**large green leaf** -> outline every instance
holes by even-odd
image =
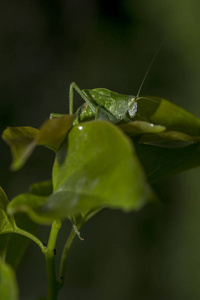
[[[157,97],[148,96],[147,98],[141,97],[138,101],[137,119],[158,125],[165,126],[167,130],[170,130],[184,133],[190,136],[195,137],[200,137],[200,120],[192,114],[180,107],[165,99]]]
[[[12,165],[11,166],[12,170],[16,170],[22,167],[26,161],[33,151],[36,145],[42,145],[56,152],[59,148],[69,130],[73,124],[74,116],[62,115],[61,117],[53,118],[48,120],[43,124],[39,130],[31,127],[8,127],[4,132],[2,137],[11,148],[13,159]]]
[[[1,259],[0,260],[0,299],[5,300],[17,300],[18,298],[18,288],[15,276],[15,274],[11,267],[7,264]]]
[[[11,214],[21,211],[26,211],[33,220],[40,223],[48,223],[50,219],[64,218],[84,213],[103,207],[119,208],[125,211],[141,208],[152,196],[151,190],[145,179],[144,173],[138,160],[131,142],[118,127],[109,122],[97,120],[78,125],[73,127],[61,148],[57,153],[53,171],[53,178],[54,192],[48,197],[30,194],[23,194],[18,196],[12,200],[8,207],[8,212]]]
[[[145,179],[144,173],[138,160],[131,142],[118,127],[109,122],[99,120],[87,122],[73,128],[70,132],[67,139],[57,154],[53,170],[53,178],[54,192],[45,206],[44,209],[48,215],[65,217],[71,214],[75,214],[98,207],[105,206],[115,208],[119,208],[127,211],[141,208],[152,195],[148,184]]]
[[[136,152],[146,172],[148,179],[151,183],[161,180],[166,177],[179,173],[192,168],[200,166],[200,143],[196,143],[188,146],[177,148],[172,149],[170,148],[165,148],[149,145],[135,143]]]

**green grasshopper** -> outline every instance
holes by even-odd
[[[88,89],[81,90],[75,83],[70,84],[70,114],[73,114],[73,89],[75,89],[79,94],[86,102],[76,112],[77,116],[73,124],[77,124],[84,121],[92,119],[103,119],[108,120],[114,123],[116,123],[123,120],[129,123],[135,115],[137,111],[137,103],[138,97],[132,96],[123,95],[109,90],[104,88],[98,88],[90,90]]]
[[[85,100],[84,104],[80,106],[76,113],[76,117],[73,124],[76,124],[93,119],[101,119],[108,120],[114,123],[117,123],[121,121],[130,122],[132,121],[132,118],[134,118],[137,112],[137,101],[142,98],[145,98],[139,96],[140,92],[145,80],[156,57],[162,45],[160,45],[153,58],[146,72],[138,91],[137,96],[127,95],[120,94],[109,90],[104,88],[89,89],[85,89],[81,90],[74,81],[70,86],[69,97],[69,112],[71,116],[73,113],[73,89]],[[146,98],[151,101],[154,100]]]
[[[114,123],[117,123],[121,121],[130,122],[135,116],[137,112],[137,101],[142,98],[145,98],[139,96],[141,89],[152,65],[162,45],[160,45],[153,58],[146,72],[138,91],[137,96],[127,95],[117,93],[104,88],[89,89],[85,89],[81,90],[75,82],[71,83],[69,93],[69,114],[73,116],[73,93],[74,89],[86,102],[80,106],[76,112],[76,117],[73,123],[75,125],[81,122],[88,121],[94,119],[101,119],[108,120]],[[57,117],[61,114],[51,114],[50,118]],[[146,98],[151,101],[155,101],[154,100]]]

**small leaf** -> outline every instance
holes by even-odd
[[[11,168],[14,170],[16,170],[23,166],[23,165],[26,161],[32,152],[36,145],[36,141],[35,140],[38,133],[38,130],[34,128],[30,127],[8,127],[4,132],[2,137],[7,143],[11,148],[11,150],[13,158],[13,162]]]
[[[138,134],[151,133],[158,133],[162,132],[166,130],[166,127],[164,126],[158,125],[154,125],[154,124],[143,121],[134,121],[126,123],[125,123],[119,126],[125,132],[131,136],[138,135]]]
[[[9,202],[5,193],[1,187],[0,188],[0,234],[5,232],[15,230],[17,227],[13,216],[11,216],[7,215],[6,209]]]
[[[4,132],[2,137],[5,141],[11,148],[13,158],[13,162],[11,166],[12,170],[16,170],[22,167],[26,161],[32,153],[36,145],[42,145],[56,152],[59,148],[69,130],[73,124],[74,116],[64,115],[58,118],[54,118],[46,121],[39,130],[31,127],[8,127]]]
[[[40,215],[40,208],[48,201],[48,197],[52,192],[52,180],[47,180],[49,181],[45,181],[33,184],[30,189],[30,192],[28,193],[21,194],[15,197],[9,204],[7,208],[8,215],[12,215],[16,213],[22,212],[27,213],[32,220],[37,223],[42,224],[51,224],[52,220],[51,218],[47,218]]]
[[[137,142],[144,143],[156,143],[176,141],[191,142],[196,142],[200,141],[200,136],[191,136],[187,134],[181,132],[169,130],[166,130],[166,127],[159,125],[154,125],[154,124],[142,121],[132,121],[134,122],[125,123],[119,126],[124,131],[130,136],[134,137],[135,135],[135,139]],[[169,148],[169,143],[168,146]]]
[[[18,298],[18,288],[16,280],[15,274],[11,267],[7,264],[1,259],[0,260],[0,299],[5,300],[17,300]]]
[[[53,189],[52,180],[45,180],[47,181],[38,182],[33,184],[30,188],[29,193],[40,196],[49,196],[53,191]]]

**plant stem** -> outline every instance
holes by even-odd
[[[47,274],[47,299],[50,300],[55,300],[57,299],[58,289],[58,284],[56,278],[55,266],[56,242],[58,233],[61,226],[61,222],[59,220],[52,222],[52,226],[51,230],[47,247],[45,253],[46,266]]]
[[[2,233],[13,233],[22,235],[30,239],[36,243],[41,249],[41,250],[44,254],[46,250],[46,248],[43,244],[37,237],[26,231],[22,229],[18,228],[16,229],[8,230]]]
[[[65,270],[65,266],[68,255],[69,250],[72,243],[74,239],[77,234],[74,229],[73,227],[71,231],[71,232],[66,242],[63,250],[60,264],[59,275],[58,284],[58,288],[61,289],[64,283]],[[77,230],[79,230],[81,228],[82,224],[80,224],[77,226]]]

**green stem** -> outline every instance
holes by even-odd
[[[19,228],[16,229],[8,230],[2,233],[13,233],[22,235],[30,239],[36,243],[41,249],[41,250],[44,254],[46,250],[46,248],[40,240],[36,237],[30,233],[26,231]]]
[[[61,289],[64,283],[65,269],[66,262],[68,255],[69,250],[72,243],[74,239],[77,234],[73,227],[71,231],[71,232],[65,244],[62,254],[60,265],[59,273],[58,288]],[[77,226],[77,230],[79,230],[81,228],[82,224],[80,224]]]
[[[47,299],[50,300],[55,300],[57,299],[58,289],[58,284],[56,280],[55,264],[56,244],[57,237],[59,230],[61,226],[61,222],[59,220],[52,222],[52,226],[51,230],[47,247],[45,253],[46,266],[47,274]]]

